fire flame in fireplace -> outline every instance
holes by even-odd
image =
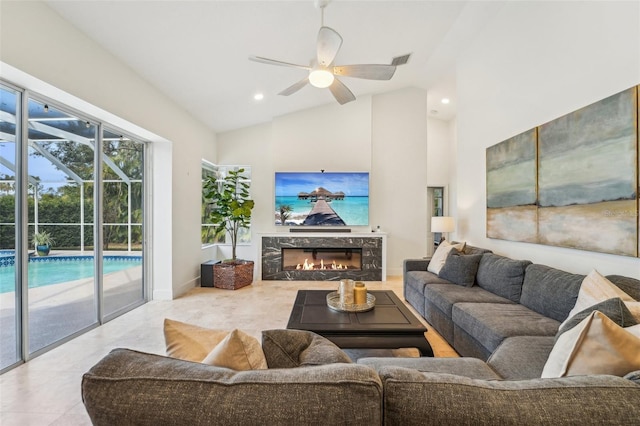
[[[309,263],[307,258],[305,259],[303,264],[296,264],[296,270],[333,270],[348,269],[348,265],[336,264],[335,259],[329,266],[325,265],[323,259],[320,260],[320,265],[316,266],[313,262]]]

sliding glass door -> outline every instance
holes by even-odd
[[[20,109],[15,107],[20,105],[21,93],[6,86],[0,85],[0,325],[0,370],[20,361],[19,319],[19,300],[16,296],[20,294],[16,289],[17,282],[16,278],[15,249],[17,247],[15,219],[16,205],[16,143],[20,130],[16,123],[20,123],[19,117]]]
[[[131,138],[125,137],[114,130],[106,129],[103,134],[103,192],[102,212],[103,220],[103,258],[110,260],[104,264],[104,315],[108,317],[143,303],[145,296],[144,292],[142,259],[143,251],[144,186],[143,184],[144,144]]]
[[[67,107],[0,83],[0,372],[33,357],[145,302],[147,298],[144,278],[145,204],[145,143]]]
[[[28,160],[27,173],[36,181],[29,185],[28,213],[29,256],[28,281],[29,355],[98,323],[95,281],[95,260],[91,238],[85,239],[87,212],[90,226],[92,222],[93,204],[91,191],[84,186],[94,181],[94,155],[97,139],[97,126],[89,121],[79,118],[74,114],[40,101],[28,99]],[[40,250],[36,240],[42,236],[51,238],[47,252]]]

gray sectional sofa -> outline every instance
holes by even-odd
[[[592,375],[545,379],[539,378],[553,345],[556,331],[573,306],[583,277],[526,261],[513,260],[473,247],[466,247],[466,253],[480,255],[474,286],[466,287],[454,284],[427,271],[428,260],[407,260],[404,265],[405,298],[465,357],[459,358],[360,358],[355,365],[337,347],[319,336],[296,330],[264,331],[262,345],[269,369],[265,370],[238,371],[125,349],[115,349],[82,377],[82,400],[95,425],[291,425],[494,425],[625,425],[640,424],[640,370],[624,376]],[[618,276],[607,277],[634,298],[640,299],[640,281]]]
[[[477,247],[465,246],[463,255],[480,255],[474,286],[468,287],[455,284],[427,271],[429,259],[409,259],[404,262],[403,282],[405,299],[435,328],[460,355],[484,360],[503,379],[516,380],[539,378],[553,346],[560,324],[564,321],[575,304],[584,275],[573,274],[557,269],[523,260],[511,259]],[[611,274],[608,279],[636,300],[640,300],[640,280]]]

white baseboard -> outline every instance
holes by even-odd
[[[171,291],[167,290],[153,290],[152,297],[153,300],[173,300],[173,295]]]
[[[403,271],[402,268],[398,267],[400,268],[387,268],[387,272],[386,275],[389,276],[402,276]]]
[[[184,283],[178,287],[173,289],[173,291],[165,290],[153,290],[153,300],[172,300],[184,294],[193,288],[199,286],[200,281],[200,277],[198,276],[189,281]]]

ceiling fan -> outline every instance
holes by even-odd
[[[308,76],[280,92],[279,95],[288,96],[298,91],[308,84],[320,88],[328,88],[340,105],[356,100],[354,94],[336,76],[341,76],[373,80],[390,80],[393,76],[397,66],[408,63],[410,54],[393,58],[391,64],[366,64],[344,65],[334,65],[334,61],[343,41],[342,37],[333,29],[324,25],[324,9],[328,4],[330,0],[315,0],[315,6],[321,10],[321,27],[318,33],[316,58],[312,60],[309,66],[295,64],[257,56],[249,56],[250,60],[266,64],[303,69],[308,71]]]

